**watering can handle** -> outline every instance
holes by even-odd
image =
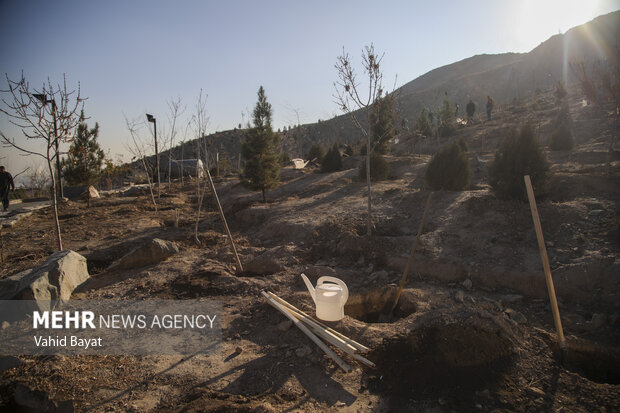
[[[323,276],[318,279],[317,283],[317,287],[324,283],[325,281],[330,282],[337,284],[341,287],[344,292],[344,294],[342,302],[344,303],[348,300],[349,294],[348,289],[345,283],[341,280],[337,278],[329,276]]]

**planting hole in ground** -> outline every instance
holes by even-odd
[[[554,343],[554,354],[558,363],[562,364],[564,368],[597,383],[620,384],[620,350],[604,347],[581,339],[573,341],[568,341],[566,350],[564,354],[559,350],[557,343]]]
[[[405,399],[430,400],[449,395],[460,401],[473,400],[474,392],[486,389],[492,389],[500,384],[501,378],[510,368],[514,352],[512,342],[501,330],[488,331],[475,324],[456,324],[446,325],[442,323],[423,327],[412,332],[406,336],[400,336],[384,341],[383,345],[375,350],[370,357],[377,365],[377,372],[370,378],[371,390],[380,393]]]
[[[87,261],[87,267],[89,274],[93,275],[96,274],[103,272],[108,267],[109,267],[113,260],[109,259],[94,259],[88,258]]]
[[[387,286],[359,294],[351,295],[348,300],[345,306],[345,314],[350,316],[358,320],[369,323],[388,322],[392,322],[408,316],[416,311],[415,297],[407,291],[404,291],[399,298],[399,302],[391,318],[389,313],[395,299],[397,288],[394,286]]]

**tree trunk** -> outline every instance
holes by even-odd
[[[62,242],[61,233],[58,215],[57,202],[57,198],[56,179],[54,175],[54,169],[53,171],[52,161],[49,157],[49,148],[48,150],[48,156],[47,158],[48,168],[52,182],[51,183],[52,194],[51,197],[53,217],[57,238],[57,242],[58,252],[63,250]]]
[[[194,235],[195,241],[197,245],[200,245],[200,241],[198,235],[198,229],[200,218],[201,209],[202,203],[202,198],[200,184],[200,179],[198,171],[198,168],[196,168],[197,173],[196,174],[196,182],[197,200],[198,204],[197,208],[195,226],[194,231]]]
[[[367,189],[368,193],[367,208],[368,209],[367,216],[367,236],[370,238],[372,234],[372,227],[371,204],[371,186],[370,163],[370,159],[371,147],[370,134],[368,135],[367,146],[366,169]]]

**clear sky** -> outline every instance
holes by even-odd
[[[79,0],[0,0],[0,89],[6,89],[5,73],[17,80],[22,70],[32,86],[40,86],[49,77],[56,84],[65,73],[70,87],[80,82],[83,96],[88,96],[85,108],[90,124],[100,123],[99,143],[114,156],[126,153],[124,145],[129,139],[123,116],[143,120],[147,112],[157,116],[158,126],[166,121],[166,101],[179,96],[187,107],[183,124],[193,111],[201,88],[208,96],[209,133],[233,128],[242,122],[242,112],[252,112],[259,86],[263,85],[274,110],[274,124],[276,128],[297,123],[296,109],[303,124],[340,114],[332,96],[337,75],[334,65],[343,47],[359,62],[360,50],[372,41],[378,51],[386,52],[383,62],[385,85],[391,90],[396,74],[398,87],[435,68],[481,53],[527,52],[553,35],[620,8],[620,0],[480,0],[458,1],[435,0],[383,1],[348,0],[264,1],[110,0],[101,1]],[[4,148],[0,148],[0,163],[15,171],[36,161],[22,158]],[[10,136],[22,137],[0,117],[0,129]]]

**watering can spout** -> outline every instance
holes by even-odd
[[[306,275],[302,273],[301,276],[307,287],[312,298],[316,305],[316,293],[315,289]]]

